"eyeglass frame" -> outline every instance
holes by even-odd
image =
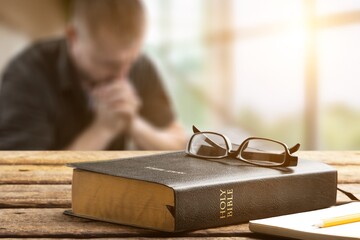
[[[259,137],[250,137],[244,140],[239,146],[237,150],[233,151],[232,148],[232,144],[229,138],[222,134],[214,132],[208,131],[203,132],[199,130],[194,126],[193,127],[194,133],[189,140],[187,146],[186,151],[185,151],[188,155],[204,159],[222,159],[227,157],[231,157],[236,159],[253,165],[265,167],[284,167],[297,166],[298,161],[298,157],[290,154],[295,152],[299,149],[300,145],[299,143],[290,148],[288,148],[286,144],[282,142],[275,140],[267,138]],[[261,164],[249,161],[241,157],[240,152],[247,147],[245,146],[252,140],[262,140],[272,142],[279,144],[284,147],[285,151],[285,159],[282,163],[278,164],[271,165]],[[212,134],[217,135],[221,137],[225,140],[226,146],[226,154],[223,156],[202,156],[194,154],[190,152],[191,144],[193,138],[200,134],[204,134],[206,137],[206,134]],[[269,156],[275,157],[275,158],[280,156],[280,154],[264,153],[251,153],[254,154],[259,154],[261,155],[265,154]],[[209,141],[213,144],[218,145],[209,139],[209,138],[205,138]]]

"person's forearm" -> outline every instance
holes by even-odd
[[[181,126],[174,125],[169,128],[165,129],[158,129],[150,125],[150,124],[140,117],[136,117],[134,120],[130,129],[130,134],[135,144],[140,148],[146,150],[181,150],[185,149],[186,141],[186,136]]]
[[[115,133],[101,126],[95,122],[94,122],[78,136],[66,150],[104,150],[115,136]]]

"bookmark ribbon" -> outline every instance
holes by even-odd
[[[337,189],[337,190],[341,192],[346,195],[346,196],[352,200],[356,201],[360,201],[355,195],[349,192],[339,188],[338,186]]]

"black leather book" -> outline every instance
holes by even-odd
[[[337,173],[335,169],[321,162],[299,159],[298,166],[286,168],[269,168],[253,166],[234,159],[208,160],[188,156],[184,151],[147,156],[103,161],[76,163],[68,165],[74,168],[72,187],[72,210],[65,213],[82,217],[171,232],[184,231],[221,226],[246,222],[250,220],[306,211],[328,207],[334,205],[336,200]]]

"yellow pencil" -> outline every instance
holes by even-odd
[[[315,224],[314,226],[321,228],[329,227],[334,226],[351,223],[360,221],[360,213],[355,213],[357,214],[352,214],[336,217],[332,218],[324,219]]]

